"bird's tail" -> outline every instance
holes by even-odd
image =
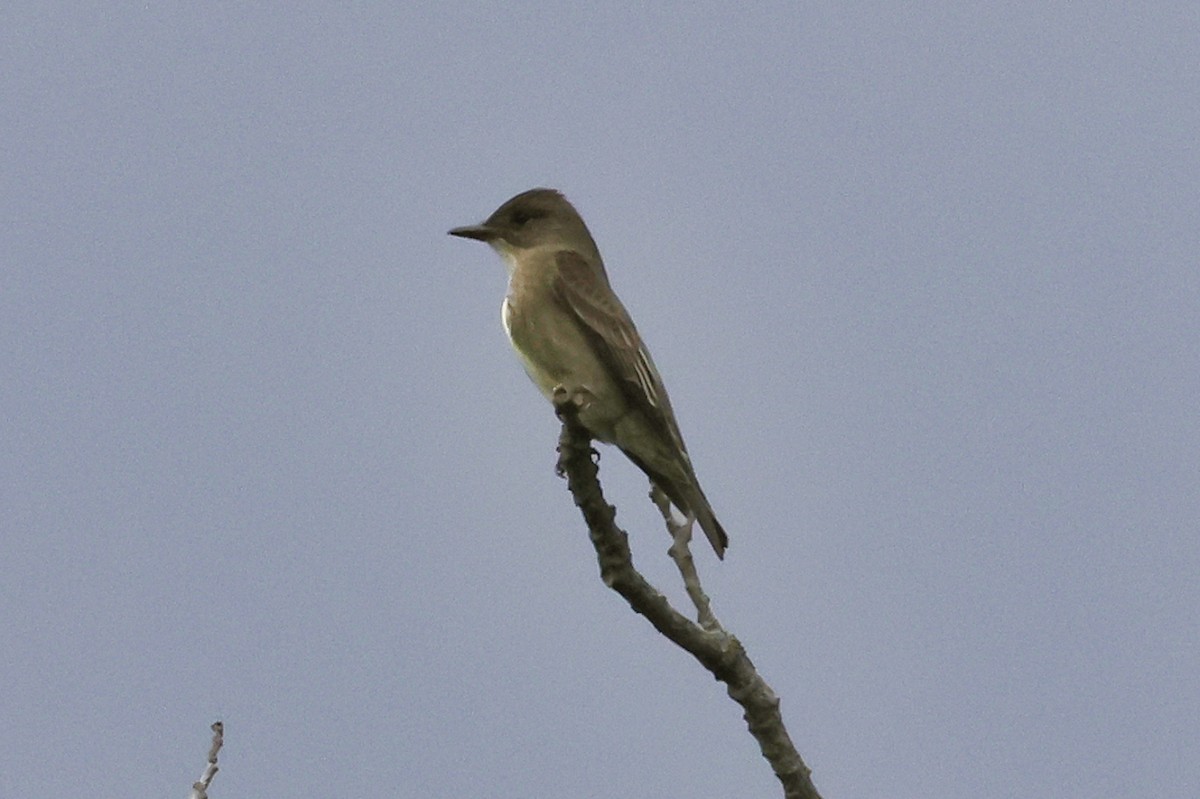
[[[729,542],[727,534],[715,516],[709,503],[693,474],[689,474],[689,479],[685,481],[674,481],[652,476],[651,480],[664,491],[675,506],[698,523],[708,539],[719,559],[723,559]]]
[[[694,497],[691,503],[690,511],[696,518],[719,559],[723,559],[725,551],[728,545],[728,536],[714,514],[707,500],[699,486],[695,484]]]
[[[728,536],[716,518],[707,499],[699,485],[686,455],[671,461],[665,458],[658,461],[667,468],[653,468],[633,450],[622,447],[626,455],[647,474],[654,485],[661,489],[679,510],[698,522],[719,558],[723,559],[728,543]]]

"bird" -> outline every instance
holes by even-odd
[[[545,397],[553,402],[557,393],[565,391],[579,404],[578,419],[594,439],[617,446],[684,515],[688,526],[698,521],[719,559],[723,559],[729,541],[698,481],[661,376],[626,309],[612,289],[598,247],[579,213],[560,191],[536,187],[508,199],[482,223],[452,228],[448,235],[487,242],[507,265],[508,289],[501,308],[506,334],[530,378]]]

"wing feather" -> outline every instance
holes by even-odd
[[[597,343],[609,366],[619,378],[627,397],[634,406],[663,424],[681,451],[686,452],[661,378],[629,315],[609,285],[603,272],[577,252],[563,249],[556,254],[558,273],[555,288],[561,299],[576,315]]]

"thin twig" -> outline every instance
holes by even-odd
[[[692,532],[695,521],[692,517],[685,524],[679,524],[673,516],[669,498],[657,485],[652,484],[650,495],[652,502],[658,507],[672,541],[668,554],[676,564],[684,583],[685,589],[697,611],[697,620],[701,627],[710,631],[717,631],[722,629],[712,610],[710,601],[701,584],[689,546],[692,538]]]
[[[220,720],[212,724],[213,737],[208,756],[207,766],[200,780],[192,785],[191,799],[207,799],[207,790],[218,770],[217,760],[219,751],[223,744],[223,724]]]

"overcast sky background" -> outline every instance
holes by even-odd
[[[10,2],[0,19],[0,798],[182,797],[202,770],[214,719],[228,731],[211,797],[774,797],[779,788],[723,689],[602,586],[586,532],[554,467],[557,423],[510,353],[499,322],[504,266],[484,245],[445,236],[531,186],[560,187],[589,221],[613,280],[662,369],[703,485],[732,539],[725,563],[696,548],[717,611],[782,698],[785,720],[825,797],[1188,797],[1200,795],[1200,19],[1197,4],[799,4],[441,4],[390,10],[377,6]],[[600,476],[648,576],[681,597],[641,475],[615,451],[605,451]]]

